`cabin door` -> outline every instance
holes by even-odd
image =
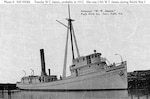
[[[76,71],[76,76],[78,76],[78,70],[76,68],[75,73]]]
[[[88,56],[86,57],[87,61],[87,64],[91,64],[91,60],[90,56]]]

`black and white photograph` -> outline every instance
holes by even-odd
[[[150,99],[150,25],[150,14],[149,10],[150,8],[149,4],[143,4],[145,1],[140,0],[130,1],[132,3],[138,2],[142,4],[128,4],[129,1],[121,0],[122,4],[74,4],[70,3],[60,4],[9,4],[10,2],[4,0],[6,4],[0,4],[0,99]],[[118,0],[112,0],[115,2]],[[90,3],[91,1],[86,0]]]

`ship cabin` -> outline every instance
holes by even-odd
[[[101,57],[101,53],[96,53],[96,50],[94,54],[92,54],[85,56],[80,57],[73,60],[73,65],[70,66],[71,76],[74,77],[90,73],[98,71],[100,71],[104,70],[107,65],[106,60],[106,58]]]
[[[56,81],[57,80],[57,76],[55,75],[48,75],[38,76],[34,76],[33,75],[24,77],[21,79],[21,83],[28,84],[33,84],[34,82],[34,84],[38,83],[49,82]]]
[[[51,69],[48,69],[49,73],[49,75],[47,75],[46,71],[45,62],[44,53],[44,49],[40,49],[41,59],[41,76],[33,76],[35,75],[26,76],[21,79],[21,83],[27,84],[31,84],[42,83],[56,81],[57,80],[57,76],[55,75],[51,75],[50,70]]]

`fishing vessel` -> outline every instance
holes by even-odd
[[[95,50],[94,51],[94,52],[88,55],[82,56],[80,56],[80,55],[76,38],[73,27],[72,21],[74,21],[70,16],[70,9],[68,5],[69,18],[67,18],[68,24],[67,26],[59,21],[56,22],[58,22],[66,27],[67,29],[66,43],[65,50],[64,60],[63,71],[62,77],[58,78],[57,75],[51,75],[50,70],[49,68],[49,76],[46,72],[44,52],[44,49],[40,49],[41,61],[41,75],[39,76],[31,75],[22,77],[20,82],[17,82],[17,86],[19,89],[26,90],[40,90],[59,91],[83,91],[102,90],[113,90],[120,89],[118,90],[127,89],[128,85],[127,78],[127,62],[122,60],[120,63],[116,63],[108,64],[107,59],[101,56],[103,55]],[[68,45],[68,40],[70,34],[70,36],[72,53],[72,63],[69,67],[71,74],[68,76],[66,76],[67,59]],[[77,54],[76,58],[74,52],[74,51],[76,50]]]

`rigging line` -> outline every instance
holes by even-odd
[[[67,28],[70,28],[68,26],[57,20],[56,21],[61,24]]]
[[[63,73],[63,78],[67,77],[66,76],[66,70],[67,58],[68,47],[68,43],[69,31],[69,27],[67,30],[66,42],[65,51],[64,60]],[[68,24],[69,26],[69,23]]]
[[[77,42],[74,30],[73,26],[72,24],[72,29],[73,33],[72,31],[73,35],[75,44],[78,57],[80,57],[80,55]]]

